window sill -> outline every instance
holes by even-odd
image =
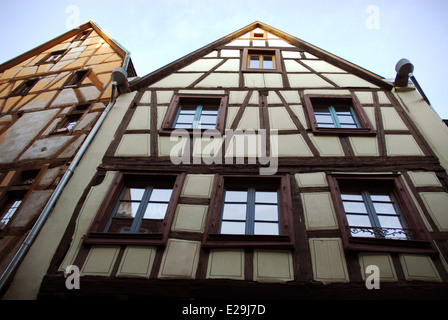
[[[197,129],[175,128],[163,128],[159,131],[159,135],[164,136],[170,136],[174,131],[176,136],[188,136],[192,137],[196,134],[201,137],[206,137],[207,135],[212,136],[218,135],[223,135],[222,131],[218,129]]]
[[[433,246],[430,241],[420,240],[409,240],[387,239],[353,237],[349,236],[345,244],[345,248],[350,251],[359,251],[382,252],[412,253],[417,254],[437,254],[438,252]]]
[[[93,233],[93,232],[86,235],[83,240],[83,244],[92,245],[141,245],[164,246],[166,243],[162,233],[142,234],[135,234],[113,233]]]
[[[312,128],[312,133],[316,135],[338,135],[343,136],[341,135],[360,136],[376,136],[376,131],[370,128],[349,129],[339,128]]]
[[[257,68],[259,69],[253,68],[245,68],[241,70],[244,73],[282,73],[282,70],[276,69],[265,69]]]
[[[230,247],[259,248],[287,248],[289,249],[294,247],[293,241],[290,236],[286,235],[277,236],[271,235],[235,235],[213,234],[209,234],[205,239],[203,246],[208,248],[219,247]]]

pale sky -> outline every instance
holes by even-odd
[[[93,19],[125,48],[130,51],[137,73],[141,77],[173,61],[257,20],[261,21],[321,48],[386,78],[395,78],[395,64],[402,58],[408,58],[415,66],[414,74],[439,116],[448,120],[448,103],[445,97],[446,91],[444,78],[448,71],[448,65],[440,63],[448,57],[448,1],[444,0],[277,0],[130,0],[123,1],[111,0],[13,0],[0,0],[0,63],[5,62],[89,20]]]

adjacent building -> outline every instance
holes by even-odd
[[[236,299],[407,298],[447,298],[448,286],[448,147],[448,129],[407,76],[399,72],[396,79],[388,80],[286,33],[260,22],[255,22],[141,78],[131,79],[135,74],[128,72],[130,92],[121,93],[75,171],[4,295],[4,299],[137,298],[175,299],[226,298]],[[66,275],[76,275],[78,269],[80,288],[67,287]],[[369,289],[369,276],[380,274],[381,290]],[[32,147],[15,158],[41,151],[39,140],[30,141]],[[41,128],[42,134],[56,129]],[[59,112],[51,116],[57,121]]]
[[[111,72],[117,67],[126,67],[131,77],[135,72],[128,52],[107,35],[94,21],[90,21],[36,48],[0,65],[0,256],[0,275],[4,272],[23,243],[83,142],[108,104],[111,97]]]

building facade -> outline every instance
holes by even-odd
[[[448,175],[447,128],[412,84],[399,85],[261,22],[255,22],[196,51],[142,78],[129,82],[131,92],[121,94],[63,192],[53,211],[17,272],[4,299],[104,298],[221,299],[424,298],[447,298],[448,280]],[[78,269],[80,289],[68,289],[66,277]],[[380,276],[381,290],[369,289],[367,284],[375,273]]]
[[[93,20],[34,49],[0,65],[0,209],[0,274],[3,274],[28,235],[80,147],[108,104],[111,96],[111,75],[113,68],[126,66],[131,74],[135,73],[128,52],[107,35]]]

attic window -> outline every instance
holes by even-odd
[[[255,39],[258,40],[265,40],[267,39],[267,35],[266,32],[256,32],[252,31],[251,34],[251,38],[255,40]]]
[[[243,55],[243,60],[242,71],[263,72],[281,72],[281,67],[280,54],[279,50],[259,49],[251,49],[245,48]]]
[[[90,34],[93,30],[87,30],[82,32],[77,34],[77,35],[73,40],[73,42],[78,41],[83,41],[87,39]]]
[[[57,63],[63,56],[65,54],[66,50],[58,50],[52,52],[39,61],[38,64]]]

